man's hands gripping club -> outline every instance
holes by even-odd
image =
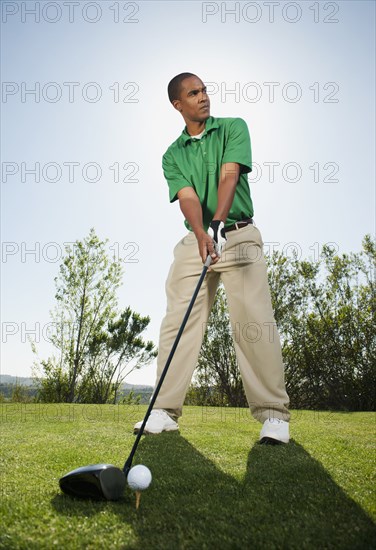
[[[195,191],[189,187],[181,189],[178,193],[180,207],[184,215],[189,222],[195,234],[197,241],[200,255],[204,264],[208,255],[212,257],[212,265],[218,262],[223,244],[226,240],[224,233],[224,224],[219,220],[213,221],[207,233],[203,227],[201,205]]]
[[[203,223],[202,208],[198,197],[193,187],[185,187],[178,191],[178,197],[181,210],[195,234],[198,244],[200,255],[204,264],[208,255],[212,258],[212,264],[218,263],[220,257],[222,248],[226,241],[223,220],[226,220],[232,204],[237,183],[239,178],[240,166],[238,163],[226,163],[222,165],[220,175],[218,187],[218,205],[207,233],[203,228]]]
[[[222,249],[227,240],[225,234],[224,223],[220,220],[212,220],[208,229],[208,235],[213,239],[215,252],[217,257],[221,257]]]
[[[212,259],[211,263],[212,265],[218,262],[221,256],[222,249],[227,240],[225,235],[224,224],[221,220],[213,220],[210,224],[207,234],[203,229],[198,235],[196,232],[196,237],[198,242],[199,250],[203,263],[209,254]]]

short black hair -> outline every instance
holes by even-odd
[[[197,75],[187,72],[183,72],[185,73],[181,73],[176,76],[169,82],[168,87],[168,96],[171,103],[175,100],[179,99],[181,88],[181,84],[184,79],[194,76],[196,77]]]

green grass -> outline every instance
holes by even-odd
[[[375,438],[376,418],[374,413],[340,413],[292,411],[291,442],[288,446],[262,446],[258,444],[260,424],[253,420],[246,409],[222,409],[185,407],[180,432],[144,437],[140,443],[134,462],[147,464],[153,475],[152,485],[142,496],[140,508],[136,512],[134,495],[127,489],[122,500],[115,502],[97,502],[74,499],[60,493],[57,480],[65,473],[79,466],[103,462],[122,466],[130,451],[134,439],[132,425],[143,417],[146,406],[2,404],[1,445],[1,510],[0,549],[127,549],[286,549],[374,549],[376,540],[375,463]]]

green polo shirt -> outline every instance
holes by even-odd
[[[165,177],[169,187],[170,202],[176,201],[179,190],[185,187],[192,187],[196,192],[202,205],[204,229],[207,230],[217,208],[217,196],[220,170],[223,163],[240,163],[240,174],[233,202],[224,226],[228,226],[242,219],[253,216],[253,206],[248,181],[246,174],[252,170],[251,142],[246,122],[240,118],[219,118],[209,117],[206,122],[205,131],[201,139],[193,139],[187,132],[186,127],[176,141],[172,143],[163,156],[162,165]],[[189,223],[185,220],[186,227],[191,230]]]

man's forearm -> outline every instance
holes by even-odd
[[[223,221],[225,223],[232,204],[234,198],[237,181],[231,181],[228,179],[225,181],[220,181],[218,188],[218,203],[216,211],[212,219]]]
[[[227,163],[222,166],[220,176],[218,187],[218,201],[216,211],[212,219],[223,221],[225,223],[233,201],[237,184],[239,177],[239,172],[240,168],[238,163]]]
[[[196,194],[193,196],[180,198],[179,201],[180,207],[182,212],[195,234],[197,237],[200,233],[204,232],[203,223],[202,208],[199,200]]]

